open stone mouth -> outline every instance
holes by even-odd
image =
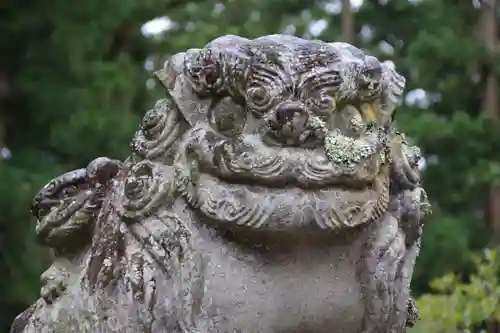
[[[34,201],[31,208],[32,213],[39,219],[45,218],[47,216],[56,209],[64,209],[75,203],[79,200],[88,196],[88,194],[84,191],[88,189],[87,184],[79,186],[71,186],[64,189],[60,192],[54,195],[40,198]]]
[[[31,211],[38,219],[43,218],[49,214],[51,214],[50,213],[54,207],[60,204],[61,200],[55,199],[45,199],[40,201],[33,204],[31,208]]]
[[[52,198],[47,198],[42,200],[33,206],[32,211],[36,212],[36,216],[39,218],[43,218],[49,215],[54,209],[67,207],[76,201],[77,197],[71,197],[67,198],[56,199]]]
[[[279,110],[272,117],[268,117],[265,121],[267,127],[267,131],[264,135],[263,139],[265,143],[272,145],[281,145],[295,147],[312,148],[322,144],[324,140],[324,131],[320,128],[314,126],[311,122],[311,116],[306,112],[295,111],[281,112]]]
[[[335,130],[332,126],[330,119],[336,113],[342,113],[349,107],[354,108],[358,113],[357,117],[351,117],[349,126],[356,132],[360,132],[363,128],[367,129],[377,123],[377,116],[378,102],[360,104],[359,107],[351,104],[343,106],[339,108],[334,108],[329,115],[325,116],[314,115],[305,108],[293,107],[280,107],[275,111],[267,115],[264,119],[266,127],[262,130],[263,140],[266,144],[273,146],[277,146],[281,145],[290,147],[307,148],[313,148],[323,146],[325,138],[328,134]],[[335,123],[333,126],[337,127]]]

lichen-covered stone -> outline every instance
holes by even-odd
[[[174,55],[156,75],[168,91],[168,98],[162,99],[146,114],[131,143],[132,155],[123,162],[98,157],[86,167],[54,178],[35,198],[31,212],[36,216],[38,240],[55,251],[54,263],[42,276],[41,298],[15,320],[10,333],[188,333],[361,333],[402,332],[418,317],[408,289],[422,234],[422,219],[431,211],[417,171],[420,152],[395,129],[392,119],[404,87],[404,77],[350,44],[310,41],[291,36],[273,35],[250,40],[236,36],[219,37],[202,49],[193,49]]]

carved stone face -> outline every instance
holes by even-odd
[[[226,123],[216,131],[234,134],[260,132],[266,143],[300,147],[322,146],[325,133],[314,128],[318,119],[325,123],[328,131],[339,129],[346,134],[364,133],[367,125],[374,122],[381,127],[390,121],[393,111],[401,96],[405,81],[403,77],[377,59],[346,43],[327,43],[319,41],[309,41],[290,36],[274,35],[250,40],[234,36],[227,36],[216,39],[201,50],[192,50],[175,55],[167,65],[162,80],[173,93],[174,98],[187,99],[186,88],[182,83],[176,91],[176,80],[186,81],[198,97],[206,98],[210,96],[229,97],[235,106],[224,113],[210,112],[217,108],[217,100],[195,112],[193,103],[180,110],[191,123],[211,119],[213,124]],[[207,119],[201,119],[204,112]]]
[[[92,191],[97,185],[101,186],[106,184],[106,180],[116,176],[118,168],[114,161],[101,157],[92,161],[87,168],[78,169],[66,173],[55,178],[45,185],[35,196],[32,203],[31,212],[37,220],[36,231],[38,240],[45,245],[62,248],[68,251],[86,241],[92,228],[92,222],[100,206],[100,202]]]
[[[32,214],[38,219],[44,218],[50,213],[53,206],[64,204],[64,199],[71,198],[78,194],[79,191],[89,187],[85,178],[86,174],[85,169],[81,169],[72,171],[60,176],[46,184],[44,188],[40,190],[34,198],[31,209]]]
[[[66,233],[61,237],[60,227],[69,220],[74,217],[74,214],[84,208],[89,209],[96,208],[89,203],[90,193],[90,185],[86,178],[86,169],[78,169],[64,174],[50,181],[43,189],[38,192],[33,201],[31,209],[33,216],[37,219],[36,230],[37,238],[41,244],[48,245],[57,245],[66,244],[62,247],[69,249],[77,242],[68,242]],[[84,238],[83,231],[80,236]]]
[[[157,75],[169,91],[177,108],[190,126],[180,140],[176,161],[180,173],[193,192],[189,196],[198,200],[197,204],[211,218],[220,219],[214,215],[245,219],[253,206],[262,205],[268,207],[294,205],[296,212],[295,221],[325,219],[329,221],[316,223],[332,227],[343,225],[357,225],[375,214],[372,210],[383,212],[387,204],[387,166],[388,136],[385,132],[404,88],[404,78],[375,58],[348,44],[304,40],[293,36],[273,35],[250,40],[235,36],[227,36],[216,39],[202,49],[193,49],[174,55]],[[291,202],[288,195],[280,197],[278,188],[297,187],[296,202]],[[218,205],[225,208],[231,201],[230,214],[218,212],[207,202],[219,199],[226,202]],[[367,190],[353,195],[340,188],[344,186]],[[310,189],[328,189],[320,193],[311,194]],[[241,182],[261,187],[252,189]],[[194,162],[196,171],[190,171]],[[339,212],[348,210],[348,215]],[[275,201],[269,205],[266,200]]]
[[[264,119],[268,129],[264,137],[265,142],[275,142],[281,145],[305,147],[322,146],[325,132],[315,130],[313,119],[320,120],[327,124],[327,130],[342,129],[343,133],[349,130],[360,131],[366,130],[366,125],[372,121],[382,120],[382,116],[368,112],[368,107],[374,108],[371,112],[381,112],[370,105],[381,101],[383,89],[382,75],[385,68],[375,58],[354,53],[348,49],[354,47],[341,44],[326,44],[302,41],[299,45],[292,44],[291,51],[279,50],[283,45],[273,41],[272,36],[254,41],[268,42],[269,46],[261,48],[261,56],[251,62],[244,99],[246,109],[258,119]],[[342,124],[345,117],[355,120],[352,124]],[[355,107],[350,109],[350,115],[347,106]]]

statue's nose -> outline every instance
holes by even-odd
[[[304,118],[305,121],[308,118],[306,109],[301,103],[293,102],[285,102],[278,107],[275,113],[275,119],[276,123],[282,126],[288,122],[292,121],[293,118],[296,117]]]

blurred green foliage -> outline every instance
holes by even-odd
[[[494,319],[500,322],[500,252],[498,248],[494,250],[486,250],[480,255],[473,255],[473,259],[476,271],[463,282],[462,277],[452,273],[446,275],[431,282],[431,287],[436,294],[423,295],[417,302],[417,306],[423,319],[413,328],[408,333],[460,333],[464,331],[486,333],[485,329],[481,327],[487,319]]]
[[[48,255],[34,244],[33,225],[28,209],[32,196],[50,178],[64,171],[81,167],[97,156],[124,158],[128,153],[128,143],[142,115],[163,92],[150,78],[151,71],[160,67],[170,54],[189,48],[200,47],[219,35],[236,34],[248,37],[285,32],[305,37],[334,41],[340,36],[340,16],[336,1],[312,0],[154,0],[134,1],[89,0],[72,3],[64,0],[20,1],[7,0],[0,3],[0,83],[7,81],[7,94],[0,96],[0,149],[8,148],[12,156],[0,160],[0,318],[0,332],[6,332],[12,319],[39,295],[39,275],[47,264]],[[500,68],[499,58],[489,56],[475,32],[479,13],[469,1],[436,0],[365,0],[356,13],[356,45],[367,50],[383,60],[393,61],[400,72],[408,78],[407,91],[422,89],[430,93],[430,104],[422,106],[409,102],[398,109],[397,124],[421,147],[427,162],[423,173],[424,185],[433,204],[433,215],[426,225],[422,250],[414,276],[413,289],[416,294],[429,292],[429,281],[450,272],[466,276],[475,270],[471,254],[485,245],[490,237],[484,232],[485,208],[489,183],[500,180],[500,132],[498,126],[482,118],[480,101],[485,84],[485,73]],[[154,36],[144,36],[140,29],[146,21],[168,15],[170,28]],[[325,29],[311,30],[311,25]]]

